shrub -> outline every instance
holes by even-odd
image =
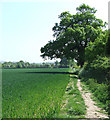
[[[110,68],[110,58],[108,57],[99,57],[99,58],[93,61],[90,65],[90,67],[94,69],[98,70],[102,71],[100,70],[107,72]]]
[[[87,85],[89,85],[89,87],[92,91],[93,93],[97,88],[97,84],[95,79],[88,79],[86,82]]]
[[[105,104],[108,96],[108,86],[107,85],[102,83],[103,84],[99,84],[98,83],[97,88],[94,93],[95,97],[96,95],[98,99]]]
[[[98,83],[107,83],[108,79],[110,82],[110,72],[109,74],[110,68],[110,58],[106,57],[99,57],[99,58],[95,60],[91,63],[89,64],[85,63],[83,67],[80,71],[78,76],[81,78],[82,78],[86,79],[83,81],[87,81],[86,80],[91,78],[96,79]]]

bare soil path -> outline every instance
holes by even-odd
[[[94,104],[96,104],[91,98],[91,93],[90,93],[86,91],[82,90],[80,79],[79,78],[77,84],[79,91],[80,91],[85,102],[85,104],[87,107],[87,112],[85,116],[87,118],[108,118],[108,116],[102,113],[98,112],[99,111],[102,109],[98,107]]]

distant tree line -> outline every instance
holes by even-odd
[[[21,60],[18,62],[7,62],[1,63],[3,69],[4,68],[9,69],[7,68],[11,69],[9,68],[68,68],[70,64],[70,62],[65,58],[63,58],[59,63],[57,60],[53,63],[43,63],[45,62],[41,63],[33,63],[25,62]]]

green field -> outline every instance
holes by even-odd
[[[60,109],[61,101],[62,103],[62,98],[65,92],[65,90],[69,80],[69,74],[65,74],[65,72],[68,72],[68,69],[60,68],[62,69],[57,68],[51,69],[45,68],[41,68],[43,69],[3,69],[2,74],[2,117],[5,118],[42,118],[47,117],[45,118],[50,118],[58,114]]]

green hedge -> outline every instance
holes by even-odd
[[[110,57],[99,57],[99,58],[91,62],[90,64],[86,63],[85,63],[83,67],[80,71],[79,74],[79,78],[82,78],[80,79],[86,83],[84,84],[87,84],[89,88],[93,93],[99,101],[103,103],[105,107],[104,107],[109,113],[110,114],[108,105],[109,107],[110,105],[110,100],[109,95],[110,95],[109,91],[110,87]]]

